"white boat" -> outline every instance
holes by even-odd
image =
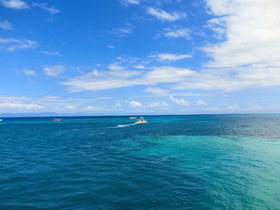
[[[140,117],[140,120],[136,121],[135,124],[144,124],[148,123],[146,120],[145,121],[143,117]]]
[[[130,117],[127,119],[136,119],[136,117]]]

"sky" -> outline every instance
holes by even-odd
[[[124,115],[193,114],[280,113],[280,0],[274,0],[105,0],[58,0],[0,0],[0,116],[6,113],[34,114],[49,113],[72,115]]]

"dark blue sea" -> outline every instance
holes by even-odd
[[[269,115],[214,115],[170,116],[144,116],[149,124],[133,125],[134,121],[125,117],[65,117],[59,122],[54,122],[49,118],[4,118],[0,125],[0,210],[13,209],[280,209],[280,115]]]

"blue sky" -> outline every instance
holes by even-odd
[[[110,0],[57,1],[50,0],[0,0],[0,113],[38,113],[51,112],[60,114],[111,115],[154,114],[205,114],[228,113],[271,113],[280,111],[280,15],[280,1],[276,0]]]

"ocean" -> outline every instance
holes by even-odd
[[[49,118],[5,118],[0,124],[0,209],[145,209],[280,209],[280,115],[273,114],[261,115],[197,115],[175,116],[144,116],[148,124],[133,125],[135,120],[130,120],[127,116],[109,117],[63,117],[62,121],[54,122]]]

